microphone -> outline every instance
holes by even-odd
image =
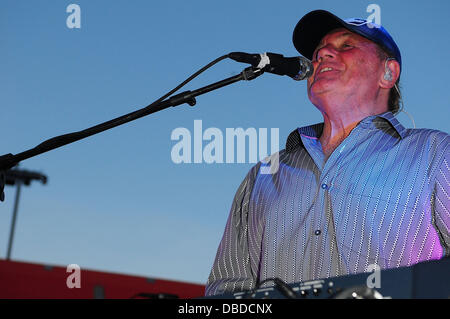
[[[311,61],[304,57],[300,56],[287,58],[280,54],[272,53],[269,52],[261,54],[252,54],[241,52],[233,52],[229,54],[230,58],[238,62],[247,63],[258,69],[262,69],[263,71],[279,75],[286,75],[297,81],[303,80],[311,76],[314,71]]]

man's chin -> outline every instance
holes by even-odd
[[[320,79],[321,80],[314,81],[311,85],[308,90],[310,95],[312,96],[314,95],[315,96],[323,94],[332,91],[336,89],[335,82],[330,80]]]

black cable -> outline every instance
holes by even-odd
[[[214,60],[196,72],[175,88],[150,105],[151,106],[160,102],[167,98],[191,81],[199,75],[214,65],[223,60],[227,58],[229,58],[229,54],[220,57]]]
[[[276,278],[269,278],[262,281],[257,284],[254,289],[248,292],[244,295],[244,298],[248,298],[248,296],[252,296],[261,286],[268,282],[269,282],[273,281],[277,290],[288,299],[298,299],[298,296],[290,286],[280,279],[275,277]]]

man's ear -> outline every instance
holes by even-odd
[[[397,81],[400,75],[400,67],[399,63],[395,60],[391,59],[387,59],[385,62],[385,69],[380,79],[379,85],[383,88],[389,89],[393,87]]]

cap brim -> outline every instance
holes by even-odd
[[[307,58],[311,60],[314,52],[323,37],[333,30],[340,28],[345,28],[351,30],[346,22],[329,12],[324,10],[315,10],[305,15],[297,24],[294,30],[293,37],[293,43],[298,52]]]

